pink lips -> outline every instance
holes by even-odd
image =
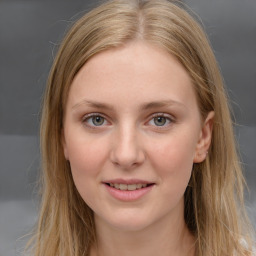
[[[137,200],[141,198],[148,193],[149,193],[155,184],[144,180],[132,179],[128,180],[120,179],[114,179],[116,180],[111,180],[105,181],[102,183],[106,186],[105,187],[110,194],[112,196],[116,199],[123,201],[133,201]],[[122,190],[118,188],[114,187],[113,188],[113,184],[123,184],[135,187],[135,184],[139,187],[134,190]],[[142,188],[140,184],[144,184]]]

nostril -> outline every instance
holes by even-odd
[[[111,151],[110,158],[111,162],[117,166],[121,167],[121,168],[129,170],[129,169],[134,168],[140,165],[144,162],[145,158],[144,152],[142,148],[135,142],[127,136],[123,136],[123,138],[119,141],[117,145],[113,146],[112,150]]]

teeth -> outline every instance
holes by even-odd
[[[129,188],[127,189],[131,191],[136,190],[137,186],[136,184],[130,184],[126,187]]]
[[[137,184],[136,187],[138,189],[142,188],[142,184]]]
[[[120,184],[120,185],[119,189],[122,190],[127,190],[127,184]]]
[[[145,188],[148,185],[146,184],[122,184],[114,183],[110,183],[109,185],[114,188],[121,190],[124,190],[133,191],[137,189]]]

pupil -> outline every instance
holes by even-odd
[[[97,126],[102,125],[104,121],[104,119],[103,118],[99,116],[95,116],[92,121],[93,121],[93,124]]]
[[[166,122],[166,118],[164,117],[156,117],[155,116],[154,121],[157,126],[163,126]]]

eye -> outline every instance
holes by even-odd
[[[106,125],[107,123],[106,119],[102,116],[98,114],[88,114],[90,115],[86,115],[83,119],[83,123],[84,123],[88,126],[94,127]]]
[[[167,118],[166,117],[158,116],[159,117],[154,117],[153,120],[155,125],[158,126],[164,126],[166,124],[167,120]]]
[[[150,125],[160,127],[165,127],[169,125],[169,124],[173,122],[172,118],[168,115],[166,117],[166,114],[158,114],[154,116],[149,122]]]

